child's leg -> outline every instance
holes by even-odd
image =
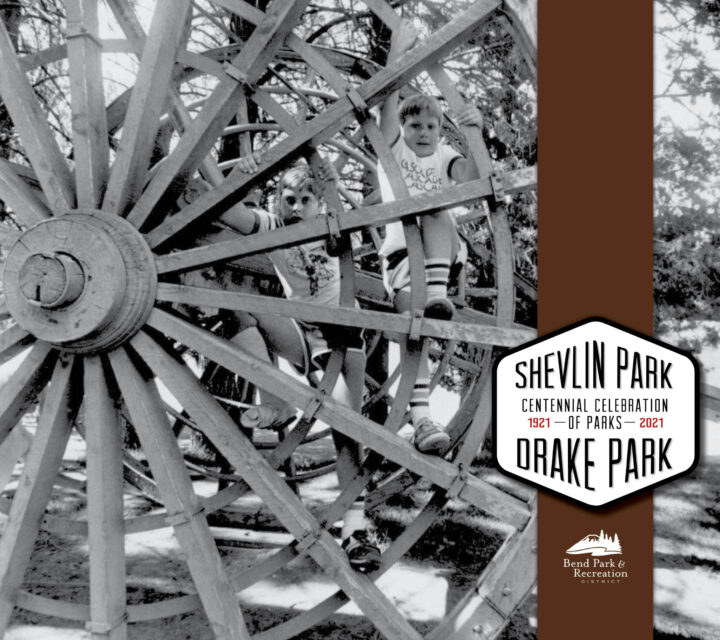
[[[345,514],[341,536],[352,567],[359,572],[370,572],[379,567],[381,557],[379,549],[368,536],[368,527],[369,523],[364,511],[364,497],[358,497]],[[361,412],[364,385],[365,355],[362,351],[348,350],[343,363],[342,373],[333,392],[333,398],[347,405],[357,412]],[[333,436],[338,456],[337,463],[338,480],[341,490],[349,484],[356,474],[362,462],[362,446],[357,442],[333,430]]]
[[[428,357],[421,357],[418,373],[410,400],[410,414],[415,433],[413,442],[416,448],[423,453],[443,455],[448,448],[450,440],[441,425],[432,420],[429,402],[430,391],[429,387],[430,383],[429,362]],[[410,296],[409,287],[397,292],[394,301],[397,311],[402,312],[410,310]],[[407,339],[401,338],[398,342],[402,359],[406,351]]]
[[[362,408],[362,397],[364,385],[365,355],[361,351],[349,350],[346,354],[340,374],[331,395],[334,400],[360,413]],[[359,469],[362,459],[362,447],[358,442],[333,430],[333,437],[338,456],[337,467],[338,482],[342,491],[354,477]]]
[[[295,415],[295,410],[280,397],[264,389],[259,389],[260,407],[248,409],[243,414],[241,418],[241,425],[250,428],[254,427],[263,428],[278,426],[286,422]],[[272,361],[264,335],[260,331],[260,327],[257,319],[248,313],[239,313],[238,317],[240,324],[240,330],[231,341],[262,361],[271,363]]]
[[[425,310],[425,316],[441,319],[451,319],[454,312],[452,304],[447,298],[447,290],[449,275],[453,257],[457,252],[457,233],[451,215],[448,211],[442,211],[431,215],[423,216],[420,223],[425,255],[425,267],[427,300]]]

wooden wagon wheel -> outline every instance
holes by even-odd
[[[147,39],[126,0],[108,1],[128,39],[123,46],[142,55],[134,87],[125,108],[120,143],[111,155],[102,72],[96,1],[68,0],[67,45],[72,103],[72,169],[58,145],[25,74],[29,62],[16,56],[5,28],[0,25],[0,90],[33,170],[0,161],[0,194],[24,228],[3,234],[11,239],[3,276],[4,298],[0,312],[13,322],[0,336],[0,363],[25,350],[23,361],[0,395],[1,460],[13,459],[25,438],[17,423],[43,389],[46,395],[37,431],[29,449],[0,544],[0,632],[4,633],[14,606],[85,622],[94,637],[126,638],[128,623],[176,614],[202,606],[217,638],[249,638],[235,594],[305,553],[338,585],[338,593],[304,614],[256,635],[265,638],[288,638],[326,617],[350,597],[387,638],[420,638],[418,633],[373,582],[415,544],[449,499],[462,498],[510,526],[512,532],[473,590],[427,638],[495,636],[532,584],[534,526],[531,505],[466,472],[484,436],[490,412],[487,371],[478,381],[457,422],[469,425],[451,462],[424,457],[398,436],[427,336],[487,345],[512,346],[530,338],[533,332],[513,324],[511,294],[507,311],[473,325],[353,309],[354,267],[350,250],[343,253],[343,307],[336,310],[233,292],[173,285],[170,275],[284,246],[364,228],[498,194],[490,177],[430,195],[345,213],[336,193],[325,193],[334,215],[261,235],[175,251],[179,235],[239,201],[247,189],[273,175],[284,163],[305,153],[357,119],[381,159],[387,151],[366,111],[387,93],[467,39],[492,12],[509,8],[497,0],[478,2],[397,62],[356,86],[346,82],[318,51],[292,33],[305,8],[306,1],[273,2],[265,14],[238,0],[216,1],[260,27],[226,65],[184,51],[190,0],[158,0]],[[311,389],[171,312],[169,304],[181,302],[239,310],[257,309],[317,321],[394,331],[411,337],[391,413],[382,427],[329,400],[327,391],[339,369],[339,354],[333,354],[320,390]],[[181,343],[261,387],[279,392],[309,418],[316,416],[366,446],[371,452],[358,476],[317,519],[274,471],[303,436],[298,429],[265,459],[242,434],[193,373],[169,351],[172,341]],[[413,524],[384,552],[381,569],[370,575],[356,574],[328,529],[364,490],[383,457],[433,484],[433,495]],[[125,590],[124,534],[171,525],[185,554],[198,593],[161,603],[127,605]],[[205,516],[249,490],[257,494],[295,540],[230,583]],[[54,601],[20,589],[41,521],[45,528],[87,535],[90,549],[90,604]],[[233,465],[244,480],[206,500],[196,497],[153,376],[161,380]],[[289,133],[269,149],[259,173],[251,177],[233,172],[224,178],[209,154],[218,137],[247,95]],[[299,127],[259,84],[283,42],[323,77],[338,97],[334,104]],[[166,507],[163,513],[128,520],[123,517],[122,443],[118,426],[118,398],[124,398]],[[75,418],[83,411],[87,445],[87,523],[43,516]],[[191,60],[219,81],[195,117],[190,116],[172,81]],[[180,136],[171,152],[147,176],[160,119],[166,109]],[[215,187],[173,216],[164,213],[196,170]],[[424,296],[420,253],[410,249],[414,309],[421,309]],[[410,246],[419,246],[416,227],[406,225]],[[389,7],[372,1],[370,9],[386,15]]]

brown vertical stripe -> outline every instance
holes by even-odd
[[[652,2],[609,0],[603,3],[539,1],[539,8],[539,320],[540,335],[591,315],[603,316],[651,336],[652,325]],[[648,495],[602,511],[581,508],[543,494],[539,499],[539,640],[652,639],[652,497]],[[563,566],[564,550],[589,533],[601,531],[620,537],[629,578],[617,584],[579,584]]]

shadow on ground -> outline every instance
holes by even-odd
[[[655,569],[654,573],[655,627],[655,640],[662,640],[676,638],[695,640],[720,640],[720,510],[720,456],[703,459],[696,470],[686,477],[655,491],[654,498],[654,537]]]
[[[431,630],[464,595],[499,548],[505,531],[480,511],[453,500],[407,555],[378,581],[383,590],[422,635]],[[301,558],[240,593],[241,606],[251,634],[265,630],[304,612],[336,591],[333,583],[308,558]],[[127,574],[126,587],[129,604],[156,603],[194,591],[192,581],[170,528],[126,537]],[[85,538],[42,532],[37,542],[23,589],[47,597],[87,604],[89,596],[89,571]],[[131,624],[128,636],[136,640],[174,639],[214,640],[206,615],[200,610],[155,621]],[[6,640],[84,640],[90,636],[76,623],[16,609]],[[373,515],[380,544],[387,545],[413,521],[430,495],[426,488],[415,487],[376,509]],[[378,640],[383,637],[352,603],[315,626],[293,637],[308,640],[339,638],[346,640]],[[214,517],[214,525],[242,524],[277,532],[278,524],[258,502],[251,499],[235,503],[231,511]],[[277,548],[244,548],[220,546],[221,554],[233,582],[245,571],[276,552]],[[510,622],[501,637],[505,640],[534,640],[535,598],[531,599]],[[318,515],[337,494],[333,475],[303,486],[303,501]],[[50,513],[69,518],[84,518],[84,499],[66,491],[58,493],[49,506]],[[147,513],[153,508],[145,499],[134,497],[126,500],[126,518]]]

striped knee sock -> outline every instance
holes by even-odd
[[[425,260],[426,288],[428,301],[437,298],[447,298],[447,290],[450,268],[450,260],[433,258]]]
[[[429,399],[429,386],[430,382],[429,378],[418,378],[414,386],[410,401],[410,411],[412,423],[415,425],[423,418],[430,418]]]

